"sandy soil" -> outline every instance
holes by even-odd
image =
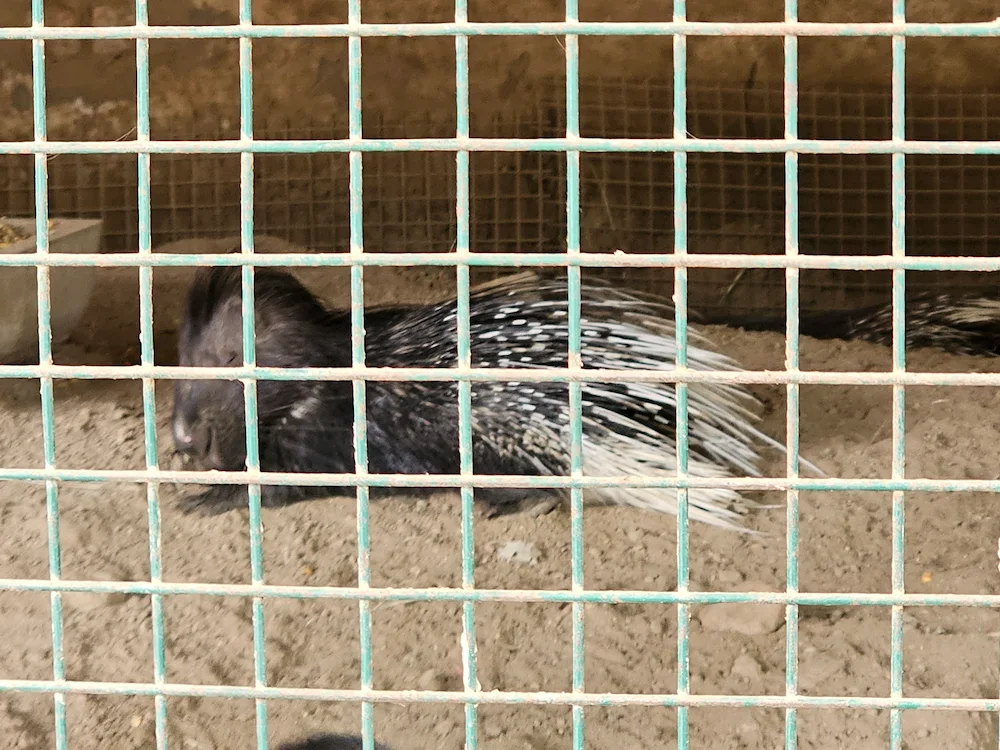
[[[890,497],[883,493],[802,494],[801,587],[804,591],[890,591]],[[907,499],[906,589],[915,592],[996,593],[996,527],[989,495],[913,495]],[[991,610],[923,609],[906,612],[904,692],[907,696],[997,697],[997,624]],[[698,693],[783,694],[785,635],[781,607],[694,607],[691,640],[692,689]],[[995,449],[997,391],[993,389],[920,389],[907,392],[907,457],[910,476],[989,479],[1000,474]],[[64,576],[69,579],[149,579],[145,492],[141,486],[66,486],[60,491]],[[486,604],[477,607],[480,677],[484,690],[569,690],[570,686],[570,609],[559,605]],[[355,688],[360,678],[357,606],[338,602],[266,602],[267,678],[275,686]],[[671,692],[676,688],[676,610],[667,606],[589,606],[586,611],[586,687],[592,691]],[[803,608],[800,632],[800,690],[808,695],[887,695],[889,690],[889,610]],[[455,495],[444,493],[429,502],[379,501],[371,506],[373,583],[380,586],[452,586],[460,584],[460,507]],[[834,476],[886,477],[890,464],[890,394],[887,388],[813,387],[802,392],[802,450]],[[289,584],[352,585],[357,581],[354,501],[337,498],[264,513],[266,581]],[[374,677],[377,688],[461,688],[460,607],[452,604],[387,604],[374,608]],[[253,684],[250,605],[239,599],[172,597],[165,601],[168,681],[200,684]],[[63,467],[140,468],[143,464],[141,396],[135,383],[62,382],[55,387],[58,464]],[[65,596],[66,671],[71,680],[149,681],[152,677],[150,602],[143,597]],[[676,585],[674,518],[623,509],[593,508],[585,515],[585,575],[588,588],[668,590]],[[558,512],[539,518],[517,516],[476,524],[476,581],[481,588],[569,588],[569,514]],[[163,575],[170,581],[249,582],[249,548],[245,511],[210,520],[181,516],[175,506],[178,488],[163,486]],[[692,584],[700,589],[784,588],[784,509],[753,515],[752,526],[773,535],[757,540],[698,526],[691,529]],[[86,324],[55,356],[59,362],[115,363],[136,361],[136,276],[127,270],[104,273]],[[0,593],[0,673],[6,678],[45,679],[52,675],[49,603],[45,594]],[[43,491],[37,486],[2,482],[0,489],[0,578],[44,578],[48,575]],[[153,747],[153,704],[147,698],[69,697],[70,746],[80,749]],[[173,699],[168,702],[171,747],[195,750],[249,748],[253,743],[253,703],[245,701]],[[570,748],[570,711],[560,707],[484,708],[479,739],[489,750]],[[461,748],[464,736],[461,706],[377,706],[376,734],[399,749]],[[692,710],[692,748],[774,748],[784,735],[782,711]],[[667,747],[676,735],[676,714],[672,710],[611,708],[586,711],[587,747]],[[41,419],[35,382],[0,383],[0,466],[41,466]],[[801,711],[799,726],[801,748],[882,748],[888,741],[888,714],[858,710]],[[913,712],[904,716],[905,744],[913,750],[996,747],[996,719],[983,714]],[[0,733],[8,747],[40,750],[53,745],[52,700],[46,696],[8,694],[0,704]],[[358,707],[280,701],[269,704],[271,740],[283,740],[309,730],[356,730]],[[888,369],[888,353],[872,345],[803,343],[803,368]],[[449,290],[448,272],[412,272],[408,277],[368,274],[369,301],[430,299]],[[746,335],[716,327],[710,335],[749,368],[783,368],[783,340],[777,335]],[[173,362],[173,331],[188,271],[156,276],[157,360]],[[909,356],[912,369],[1000,371],[998,363],[923,352]],[[347,301],[347,275],[311,270],[308,275],[336,305]],[[784,397],[781,388],[758,388],[768,405],[765,429],[783,435]],[[161,458],[168,461],[170,393],[161,387],[157,403]],[[536,560],[517,563],[498,553],[509,541],[532,544]],[[205,250],[208,243],[185,243],[172,250]],[[780,475],[784,462],[774,456],[766,470]]]

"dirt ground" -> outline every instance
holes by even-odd
[[[907,496],[906,589],[913,592],[996,593],[996,540],[1000,533],[987,494],[915,494]],[[800,565],[802,591],[890,591],[890,497],[883,493],[802,493]],[[908,609],[904,641],[904,695],[977,698],[997,696],[997,617],[988,609]],[[785,630],[780,606],[693,607],[690,666],[695,693],[784,694]],[[145,491],[141,486],[75,486],[60,490],[63,572],[66,579],[149,580]],[[907,390],[908,475],[940,478],[993,478],[999,474],[995,388]],[[481,604],[476,607],[480,679],[484,690],[570,690],[571,609],[558,605]],[[359,684],[359,630],[356,604],[329,602],[269,601],[265,603],[267,680],[273,686],[352,688]],[[586,607],[586,686],[589,691],[668,693],[676,689],[676,608],[668,606],[611,605]],[[460,506],[454,494],[444,493],[428,502],[382,499],[371,505],[372,583],[379,586],[455,586],[461,584]],[[800,631],[800,682],[802,694],[882,696],[889,694],[889,610],[803,607]],[[890,392],[886,387],[811,387],[802,391],[802,449],[834,477],[886,477],[890,464]],[[460,606],[452,604],[384,604],[373,608],[374,686],[387,689],[461,689]],[[178,596],[165,600],[167,680],[195,684],[253,684],[250,603],[234,598]],[[265,578],[269,583],[350,586],[356,582],[356,522],[353,499],[332,499],[264,513]],[[55,387],[57,465],[68,468],[141,468],[144,460],[140,390],[133,383],[61,382]],[[152,681],[151,604],[144,597],[65,595],[66,674],[73,680]],[[587,588],[669,590],[676,585],[675,519],[621,508],[588,508],[585,514],[585,579]],[[485,588],[569,588],[569,513],[557,513],[476,521],[476,585]],[[242,511],[209,520],[179,515],[175,503],[179,488],[163,486],[163,575],[168,581],[249,583],[248,519]],[[784,589],[784,508],[752,515],[750,524],[772,536],[754,539],[695,525],[691,537],[691,585],[701,590]],[[136,275],[128,270],[103,272],[86,324],[55,356],[63,363],[135,363]],[[155,740],[151,698],[68,697],[69,745],[79,750],[152,748]],[[0,670],[5,678],[46,679],[52,676],[49,600],[45,594],[0,593]],[[0,485],[0,578],[48,577],[43,490],[34,484],[4,483]],[[171,748],[226,750],[254,746],[253,704],[249,701],[172,699],[167,704]],[[570,748],[570,710],[563,707],[482,707],[479,740],[488,750]],[[464,730],[461,706],[376,706],[376,735],[399,750],[462,747]],[[691,710],[692,748],[764,749],[779,746],[784,729],[781,710]],[[675,740],[676,713],[666,709],[593,708],[585,712],[587,747],[668,747]],[[0,387],[0,466],[41,466],[41,425],[37,383],[4,381]],[[888,740],[888,713],[826,709],[800,712],[799,735],[802,748],[884,748]],[[985,714],[911,712],[904,715],[905,746],[914,750],[996,747],[996,719]],[[7,747],[38,750],[53,746],[53,701],[45,695],[6,694],[0,705],[0,733]],[[268,705],[272,743],[312,731],[357,731],[358,706],[276,700]],[[804,341],[802,368],[868,370],[889,368],[888,353],[876,346]],[[431,299],[449,291],[448,271],[414,272],[409,275],[367,274],[368,301]],[[712,328],[714,341],[750,368],[783,368],[783,337]],[[154,294],[159,362],[172,362],[178,307],[189,271],[157,274]],[[997,371],[1000,363],[917,351],[908,359],[911,369]],[[347,275],[312,269],[305,276],[338,306],[347,302]],[[783,435],[784,391],[758,387],[768,406],[765,430]],[[161,461],[168,462],[170,391],[160,388],[157,402]],[[509,559],[502,549],[513,541],[532,546],[527,559]],[[214,246],[203,241],[159,249],[204,251]],[[776,455],[765,465],[769,474],[782,474],[784,461]]]

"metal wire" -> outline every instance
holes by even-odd
[[[678,749],[689,747],[689,707],[784,708],[786,749],[796,747],[799,708],[866,708],[890,711],[890,748],[901,748],[903,710],[1000,711],[1000,698],[908,698],[903,695],[903,609],[908,606],[997,607],[1000,595],[907,595],[903,577],[905,492],[1000,492],[1000,480],[905,479],[905,386],[918,384],[998,386],[1000,375],[979,373],[913,373],[905,368],[904,307],[907,271],[1000,270],[1000,259],[908,256],[906,203],[908,155],[1000,155],[1000,140],[906,139],[905,38],[909,36],[1000,36],[1000,24],[905,24],[905,0],[894,0],[891,24],[800,24],[796,0],[784,0],[784,22],[759,24],[687,22],[685,0],[674,0],[671,22],[602,24],[580,22],[577,0],[565,0],[565,22],[471,24],[466,0],[456,0],[453,24],[363,24],[360,0],[348,0],[348,24],[257,26],[251,18],[251,0],[240,0],[239,26],[149,27],[146,0],[136,0],[136,26],[93,29],[44,27],[43,0],[32,0],[32,27],[0,29],[0,38],[32,41],[34,129],[32,140],[0,142],[0,153],[33,158],[37,253],[0,257],[0,267],[37,266],[39,365],[0,366],[0,378],[37,378],[40,383],[45,463],[42,469],[0,468],[0,480],[45,482],[49,580],[1,579],[0,590],[50,593],[53,673],[48,680],[0,680],[0,691],[53,695],[56,750],[67,750],[66,694],[151,696],[154,700],[156,746],[167,748],[167,696],[242,698],[255,700],[257,748],[267,750],[267,700],[281,699],[359,702],[364,748],[373,750],[375,703],[455,703],[464,705],[466,747],[475,750],[479,705],[532,703],[570,707],[574,750],[585,748],[585,708],[603,705],[675,707]],[[569,282],[569,367],[559,370],[484,370],[471,368],[469,304],[470,272],[479,266],[563,266]],[[786,585],[783,592],[691,592],[687,490],[699,487],[783,490],[788,495]],[[765,268],[785,274],[786,372],[693,373],[687,370],[689,270]],[[255,366],[254,266],[349,266],[351,281],[352,367],[279,371]],[[566,488],[571,498],[571,588],[567,591],[481,589],[475,586],[473,504],[475,487]],[[256,139],[253,118],[252,40],[280,36],[347,37],[349,55],[350,122],[347,139]],[[677,586],[675,591],[587,591],[584,579],[582,489],[598,487],[669,487],[678,489]],[[562,36],[566,48],[565,121],[559,135],[470,138],[468,36],[501,34]],[[389,370],[365,367],[363,274],[366,266],[454,265],[458,289],[458,362],[454,370]],[[615,270],[651,266],[672,271],[678,351],[675,371],[582,371],[580,355],[580,288],[584,268]],[[706,139],[690,134],[686,35],[784,36],[783,137],[751,138],[745,133]],[[892,594],[802,593],[798,585],[798,492],[835,490],[892,491]],[[363,138],[361,111],[362,37],[399,36],[456,36],[456,136],[447,138]],[[357,585],[349,587],[276,586],[265,582],[260,487],[271,484],[355,486],[357,499]],[[889,270],[893,304],[893,370],[881,373],[799,371],[798,325],[803,270]],[[787,395],[786,433],[790,454],[783,478],[700,479],[688,476],[688,384],[699,382],[785,384]],[[802,137],[798,80],[798,36],[891,36],[893,53],[891,132],[885,137]],[[46,122],[45,45],[46,39],[135,39],[138,89],[136,139],[130,142],[49,141]],[[239,38],[240,54],[240,137],[210,141],[154,141],[149,137],[149,38]],[[372,587],[368,507],[370,487],[458,487],[462,498],[462,587],[389,589]],[[566,382],[571,416],[569,477],[507,477],[475,475],[472,457],[471,395],[474,382]],[[587,135],[582,122],[579,35],[674,35],[671,132],[650,137]],[[212,264],[242,267],[243,367],[206,370],[153,365],[152,268]],[[776,155],[783,168],[783,243],[778,253],[691,253],[687,210],[692,164],[703,154]],[[261,472],[258,439],[256,381],[266,379],[344,379],[353,381],[355,473],[351,475]],[[255,165],[259,157],[346,154],[349,225],[347,252],[255,255]],[[160,482],[249,484],[250,585],[165,583],[161,578],[159,486]],[[677,382],[677,473],[676,477],[583,477],[582,382]],[[798,474],[799,386],[808,383],[891,384],[893,392],[893,463],[889,479],[803,479]],[[136,367],[55,366],[51,353],[50,268],[76,264],[96,267],[135,266],[139,269],[141,364]],[[372,252],[366,248],[362,164],[377,154],[401,151],[456,152],[452,189],[455,252]],[[565,154],[565,252],[558,252],[538,233],[539,253],[517,248],[483,254],[473,247],[473,155],[488,150],[513,153]],[[690,693],[690,605],[721,602],[778,603],[786,606],[786,681],[782,696],[698,695]],[[59,531],[59,483],[121,481],[147,484],[150,582],[62,580]],[[802,253],[803,155],[888,155],[890,167],[891,225],[889,253],[879,256]],[[457,382],[461,467],[458,475],[386,476],[367,471],[366,380]],[[75,154],[136,155],[135,180],[124,185],[135,193],[136,253],[109,255],[48,254],[49,155]],[[572,610],[572,686],[569,692],[482,691],[476,676],[475,603],[490,602],[569,602]],[[238,222],[242,252],[233,256],[153,254],[154,155],[239,155]],[[585,154],[638,154],[647,161],[647,185],[656,186],[650,153],[671,158],[671,252],[606,254],[584,253],[582,231]],[[266,599],[340,599],[358,603],[361,654],[360,687],[352,690],[279,688],[267,686],[264,608]],[[627,602],[678,606],[678,680],[675,694],[588,693],[584,677],[584,605]],[[799,606],[891,606],[890,695],[883,697],[800,696],[797,679]],[[179,378],[237,378],[245,385],[247,472],[178,472],[158,468],[154,382]],[[52,386],[56,379],[140,379],[144,404],[145,469],[135,471],[71,470],[57,467]],[[463,682],[462,691],[375,690],[373,686],[372,603],[382,601],[462,602]],[[61,596],[66,592],[120,592],[151,596],[154,658],[151,683],[66,680]],[[247,597],[252,602],[254,686],[170,684],[166,678],[163,597],[182,594]],[[175,226],[180,222],[176,186],[169,205]]]
[[[783,154],[688,153],[688,246],[691,254],[784,254],[787,181]],[[566,251],[566,161],[552,152],[471,152],[469,162],[469,242],[477,253],[538,253]],[[799,242],[803,254],[845,256],[892,255],[892,156],[860,154],[798,154]],[[581,155],[581,247],[592,255],[622,249],[630,254],[657,255],[673,249],[673,155],[666,153],[587,152]],[[1000,232],[1000,206],[989,187],[1000,182],[1000,160],[988,155],[918,155],[909,158],[905,175],[908,207],[905,231],[909,256],[993,257],[991,238]],[[367,152],[363,236],[368,252],[418,253],[449,250],[456,246],[456,162],[448,152]],[[349,165],[346,153],[256,153],[253,184],[255,230],[324,253],[345,251],[350,242]],[[240,233],[240,157],[234,154],[156,154],[149,156],[152,246],[192,237],[233,237]],[[64,154],[49,160],[49,209],[59,215],[103,218],[105,252],[134,252],[138,245],[138,181],[130,154]],[[580,81],[580,133],[587,138],[672,138],[673,81],[636,81],[587,77]],[[687,84],[687,140],[784,138],[783,90],[749,81],[742,89],[698,81]],[[892,91],[887,89],[799,89],[798,133],[804,137],[840,141],[892,139]],[[906,92],[905,123],[909,137],[930,141],[957,140],[1000,142],[1000,121],[990,115],[1000,104],[1000,92],[920,90]],[[701,312],[780,311],[786,276],[779,269],[711,267],[694,270],[688,278],[690,305]],[[810,311],[890,301],[891,273],[856,274],[823,265],[799,275],[800,303]],[[542,80],[522,112],[470,120],[470,131],[496,138],[553,138],[565,132],[565,83]],[[32,155],[0,154],[0,216],[34,213]],[[255,118],[254,133],[258,142],[327,138],[342,130],[332,122],[271,118]],[[981,276],[940,271],[911,275],[907,285],[913,291],[982,290],[995,282]],[[650,267],[603,271],[599,274],[645,290],[670,294],[675,275],[652,258]],[[367,113],[366,133],[387,140],[428,129],[426,116],[418,113],[400,123]],[[215,117],[169,132],[169,140],[196,142],[239,137]],[[499,270],[474,267],[472,282],[496,276]],[[59,140],[75,134],[59,131]]]

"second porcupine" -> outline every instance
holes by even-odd
[[[497,382],[472,384],[473,465],[475,474],[567,476],[571,464],[567,383]],[[584,475],[597,476],[676,476],[676,392],[672,383],[589,383],[581,384]],[[257,381],[260,468],[265,472],[354,473],[352,383],[343,381]],[[525,273],[477,287],[470,294],[471,357],[474,368],[566,368],[568,361],[568,283]],[[457,383],[453,382],[367,382],[368,471],[383,474],[459,474]],[[330,311],[290,273],[261,267],[255,273],[256,363],[266,367],[350,367],[351,361],[350,313]],[[673,369],[676,356],[672,306],[601,282],[587,282],[581,290],[581,355],[584,368]],[[784,447],[756,427],[758,400],[741,384],[702,383],[689,385],[689,476],[703,478],[759,476],[759,446]],[[172,429],[177,451],[211,469],[238,471],[246,469],[243,385],[235,381],[179,381],[176,386]],[[449,368],[457,363],[455,299],[438,304],[365,311],[367,366]],[[242,364],[241,269],[218,267],[200,270],[190,291],[178,349],[181,366],[237,366]],[[730,488],[693,488],[688,492],[691,519],[736,529],[750,504]],[[668,488],[609,488],[595,490],[602,502],[676,513],[676,491]],[[547,496],[547,508],[566,495],[564,490],[477,488],[475,495],[492,516],[516,509],[526,499]],[[246,487],[222,484],[184,502],[188,512],[216,513],[247,504]],[[688,368],[695,370],[739,370],[735,361],[715,351],[697,331],[689,329]],[[348,488],[261,486],[261,504],[270,507],[343,492]]]
[[[943,294],[923,293],[911,295],[905,302],[905,343],[907,349],[936,349],[953,354],[980,356],[1000,356],[1000,299],[977,293]],[[853,310],[804,311],[799,314],[799,335],[825,340],[863,341],[886,346],[892,346],[893,328],[893,311],[891,303],[873,305]],[[713,318],[712,322],[751,331],[786,332],[786,315],[726,315]]]

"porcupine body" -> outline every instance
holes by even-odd
[[[566,383],[498,382],[472,385],[473,466],[476,474],[568,476],[570,465],[569,389]],[[676,397],[673,383],[583,383],[581,388],[584,474],[592,476],[676,476]],[[542,279],[529,272],[478,287],[470,294],[471,355],[474,368],[547,368],[568,366],[568,291],[566,281]],[[348,382],[261,381],[257,381],[260,466],[264,471],[354,473],[352,384]],[[459,474],[457,385],[453,382],[367,382],[367,442],[370,473]],[[328,311],[305,287],[285,271],[262,268],[255,271],[256,354],[260,367],[350,367],[351,361],[350,313]],[[672,307],[649,298],[593,282],[581,285],[581,355],[584,368],[633,369],[673,369],[676,346]],[[737,384],[693,383],[689,387],[689,476],[706,478],[759,476],[759,449],[763,445],[784,449],[755,426],[758,403],[748,390]],[[242,384],[228,381],[177,381],[173,420],[176,450],[215,470],[242,471],[246,460]],[[456,301],[365,311],[366,364],[373,367],[451,368],[457,363]],[[181,366],[231,366],[242,362],[241,281],[238,267],[201,270],[192,286],[179,345]],[[735,489],[694,487],[689,493],[690,518],[736,529],[747,505]],[[612,488],[596,491],[601,501],[675,514],[676,491],[662,488]],[[515,510],[524,500],[545,497],[551,505],[566,494],[561,490],[476,488],[490,516]],[[188,511],[219,512],[247,503],[245,487],[218,486],[185,502]],[[689,331],[688,367],[695,370],[737,370],[737,363],[712,349],[696,330]],[[272,506],[348,491],[344,488],[262,486],[262,504]]]
[[[979,294],[917,294],[910,297],[905,304],[905,341],[907,349],[932,348],[955,354],[987,356],[1000,356],[1000,297],[990,297]],[[800,313],[799,331],[802,335],[824,340],[856,340],[887,346],[892,345],[892,304],[888,303],[851,310]],[[786,332],[785,314],[775,315],[725,316],[711,321],[750,331]]]

